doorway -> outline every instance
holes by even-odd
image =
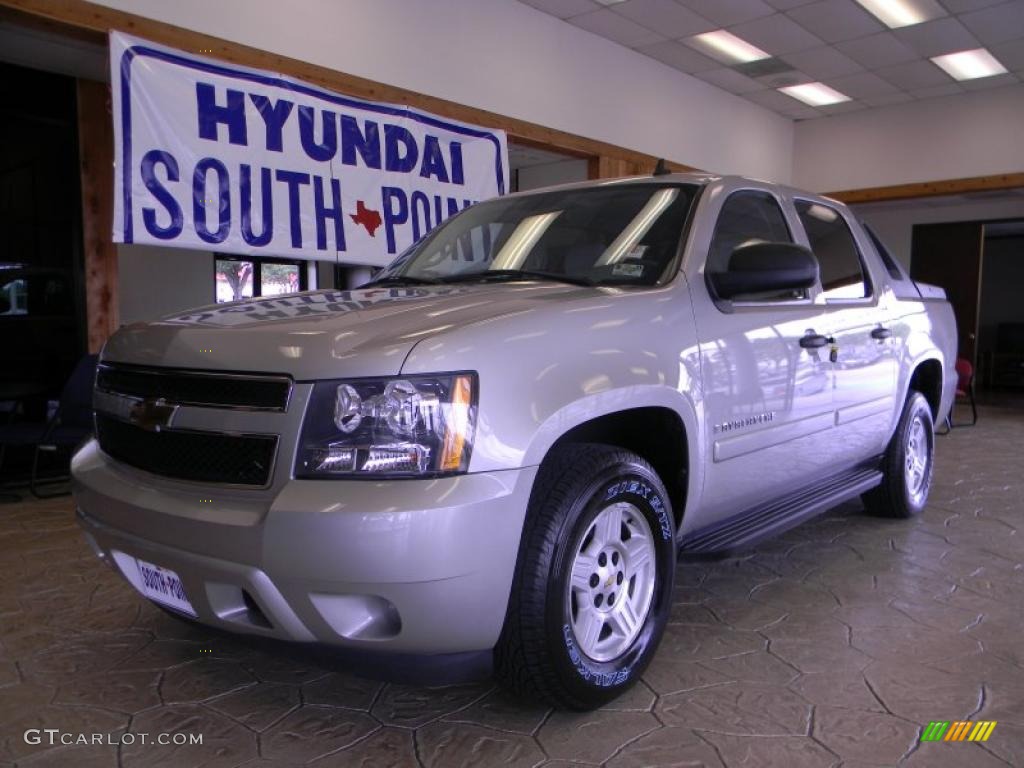
[[[75,80],[67,76],[0,62],[0,277],[0,374],[0,400],[21,403],[27,416],[39,417],[46,409],[46,401],[57,396],[85,346],[85,319],[81,231],[76,95]]]
[[[1020,300],[1024,287],[1024,218],[992,221],[955,222],[915,225],[912,232],[911,275],[913,279],[940,286],[945,290],[956,315],[958,330],[958,357],[969,361],[978,373],[976,380],[979,386],[992,389],[1024,389],[1024,303]]]

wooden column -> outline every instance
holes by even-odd
[[[108,86],[103,83],[79,79],[77,84],[79,154],[81,185],[87,336],[89,352],[97,352],[119,325],[118,288],[118,253],[112,238],[113,212],[113,137]]]

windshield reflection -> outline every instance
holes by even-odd
[[[373,283],[412,284],[512,280],[544,280],[586,285],[656,285],[677,256],[684,223],[697,188],[688,184],[658,185],[646,183],[603,188],[572,189],[501,198],[478,204],[453,217],[397,259]]]

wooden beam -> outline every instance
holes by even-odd
[[[868,188],[846,190],[827,193],[827,196],[845,203],[862,203],[959,194],[970,192],[1010,189],[1024,187],[1024,173],[1009,173],[1004,174],[914,183]]]
[[[84,80],[77,80],[79,158],[81,182],[83,245],[86,303],[87,340],[89,352],[96,353],[119,325],[118,284],[118,253],[112,238],[113,216],[113,139],[109,92],[107,84]]]
[[[114,29],[188,52],[203,51],[205,56],[245,66],[278,72],[344,94],[369,100],[404,104],[453,119],[504,130],[512,141],[581,157],[607,156],[653,168],[657,158],[609,143],[546,127],[527,121],[476,108],[349,74],[133,14],[80,0],[0,0],[0,17],[11,22],[37,26],[44,25],[53,31],[64,27],[81,35],[104,35]],[[674,163],[676,170],[695,170],[690,166]]]
[[[635,165],[621,158],[605,155],[590,157],[588,165],[588,178],[592,180],[597,179],[605,179],[622,177],[635,174]]]

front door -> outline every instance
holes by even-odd
[[[684,523],[686,530],[694,530],[814,482],[829,465],[823,451],[834,423],[828,348],[801,346],[803,337],[821,336],[825,312],[807,291],[738,297],[727,303],[716,300],[704,286],[693,285],[704,393],[706,461],[702,502]],[[694,232],[694,248],[701,249],[700,236],[708,237],[706,273],[726,271],[733,248],[750,241],[794,242],[779,200],[769,190],[741,189],[725,196],[712,234]]]

